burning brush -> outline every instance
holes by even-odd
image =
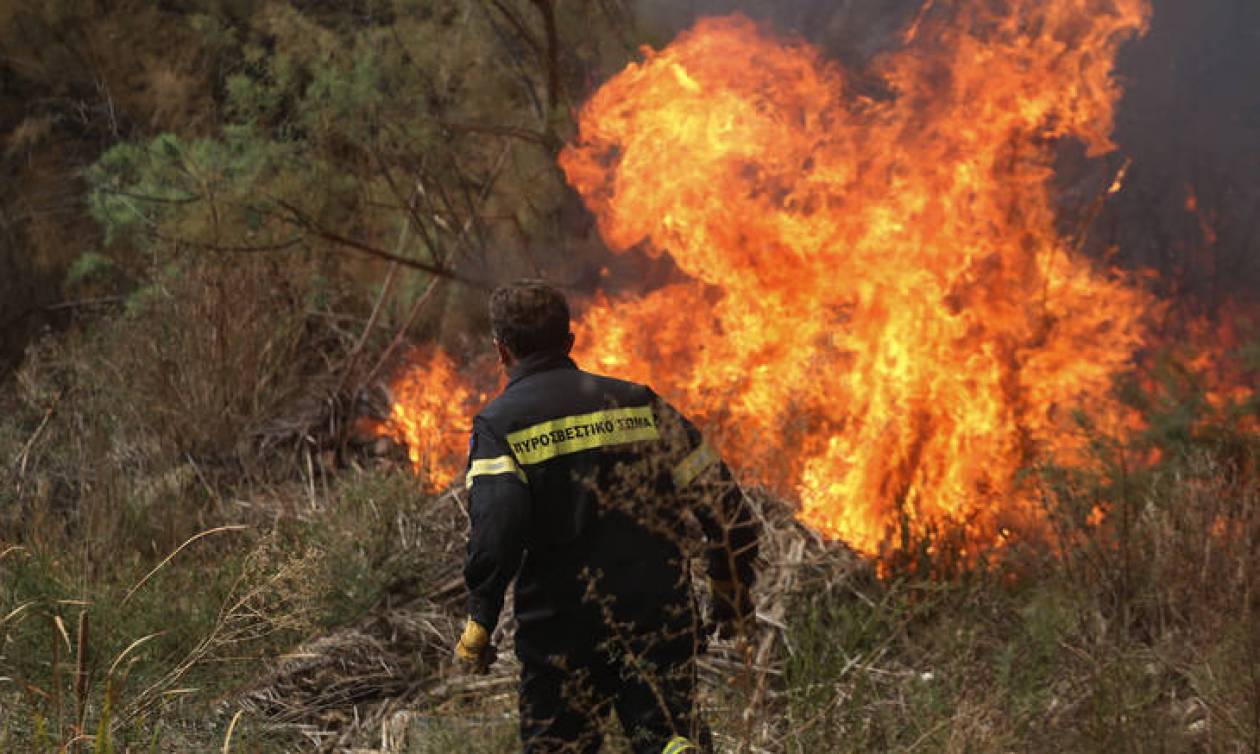
[[[880,100],[850,91],[848,73],[802,40],[777,37],[743,16],[705,19],[660,52],[650,51],[600,88],[581,111],[579,137],[560,154],[560,166],[597,218],[602,236],[613,251],[668,255],[691,280],[633,298],[592,298],[577,325],[577,360],[587,368],[647,383],[702,423],[742,477],[798,502],[802,522],[871,556],[888,556],[912,540],[948,529],[966,556],[1049,534],[1041,509],[1020,472],[1034,462],[1086,465],[1088,439],[1072,418],[1080,410],[1099,427],[1119,431],[1136,421],[1110,388],[1149,339],[1147,324],[1159,304],[1132,276],[1096,265],[1058,232],[1051,182],[1056,140],[1076,138],[1092,157],[1111,151],[1112,119],[1120,91],[1112,76],[1116,51],[1148,26],[1147,0],[1008,0],[954,4],[922,14],[906,44],[874,62],[889,94]],[[462,467],[464,430],[479,401],[445,355],[430,351],[397,385],[389,431],[407,442],[414,463],[437,485],[450,482]]]

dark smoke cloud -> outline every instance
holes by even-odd
[[[800,35],[822,48],[830,55],[851,66],[860,65],[877,53],[888,48],[900,30],[912,19],[921,6],[922,0],[639,0],[635,5],[639,17],[655,27],[673,32],[684,29],[701,16],[740,12],[770,24],[783,32]]]
[[[1122,265],[1152,267],[1165,276],[1160,286],[1168,293],[1185,295],[1209,310],[1229,300],[1260,305],[1260,4],[1253,0],[1156,0],[1150,34],[1126,47],[1118,64],[1127,91],[1117,117],[1116,140],[1122,153],[1134,161],[1127,189],[1112,201],[1100,221],[1100,240],[1115,245]],[[1186,211],[1186,201],[1188,192],[1196,194],[1201,215]],[[1217,237],[1213,244],[1205,236],[1205,228]]]

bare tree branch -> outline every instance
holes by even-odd
[[[403,266],[427,272],[433,275],[464,284],[479,290],[489,290],[490,286],[483,282],[464,277],[446,268],[423,262],[380,249],[364,242],[344,236],[324,227],[299,209],[286,201],[277,199],[276,203],[290,214],[283,219],[291,224],[301,228],[321,239],[385,261],[395,262]]]
[[[442,119],[436,121],[444,127],[460,131],[477,132],[519,139],[547,147],[550,143],[547,134],[518,127],[467,122]]]
[[[226,253],[263,253],[287,250],[300,244],[303,240],[302,236],[295,236],[280,242],[270,244],[250,245],[228,245],[199,241],[185,238],[166,236],[152,230],[151,235],[158,240],[179,245],[188,246],[207,251]]]
[[[521,38],[534,52],[540,56],[543,54],[543,49],[539,42],[535,39],[522,20],[501,0],[490,0],[491,3],[509,23]]]
[[[545,110],[527,70],[511,41],[483,3],[479,5],[491,29],[499,39],[504,48],[509,54],[525,90],[534,108],[535,114],[541,119],[545,119]],[[532,38],[526,31],[525,39],[527,43],[531,42]],[[540,49],[536,42],[530,46],[536,51]],[[515,17],[511,16],[508,21],[511,22]]]
[[[378,145],[373,144],[373,155],[381,173],[396,199],[407,212],[412,224],[428,250],[432,259],[439,264],[445,264],[444,255],[441,254],[436,238],[432,237],[417,208],[416,195],[417,191],[413,190],[410,196],[405,197],[399,185],[395,180],[387,162],[381,154]]]
[[[553,110],[558,106],[560,99],[561,80],[559,73],[559,41],[553,0],[530,0],[542,17],[547,43],[544,59],[547,72],[549,106]]]

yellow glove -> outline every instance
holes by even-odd
[[[686,738],[681,736],[674,736],[665,746],[661,754],[684,754],[688,752],[696,753],[700,751],[699,747]]]
[[[468,666],[475,672],[479,674],[485,673],[495,658],[495,651],[489,640],[489,633],[487,629],[469,617],[462,634],[455,648],[455,655],[460,662]]]

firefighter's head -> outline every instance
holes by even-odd
[[[491,294],[489,311],[492,332],[500,360],[505,367],[511,367],[516,361],[537,353],[567,354],[573,346],[574,337],[570,330],[570,313],[564,294],[539,279],[523,279],[499,287]]]

